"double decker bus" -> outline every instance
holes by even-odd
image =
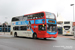
[[[35,39],[38,38],[45,38],[43,39],[50,38],[56,38],[58,34],[57,30],[57,26],[56,17],[53,13],[47,12],[41,11],[43,12],[39,12],[25,15],[21,16],[13,17],[11,23],[11,34],[15,36],[15,37],[20,36],[31,37]]]
[[[74,33],[73,34],[74,31],[73,26],[73,22],[71,21],[64,21],[63,24],[63,35],[73,35]]]

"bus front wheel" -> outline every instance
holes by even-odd
[[[17,37],[17,33],[15,31],[14,36],[15,37]]]
[[[33,38],[36,39],[37,39],[37,34],[33,34]]]

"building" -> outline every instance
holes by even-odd
[[[62,30],[63,26],[63,22],[68,20],[64,19],[61,15],[58,15],[57,20],[57,22],[58,34],[62,34],[63,32],[63,28]]]
[[[6,25],[5,27],[2,23],[2,25],[0,25],[0,32],[10,32],[11,25]]]

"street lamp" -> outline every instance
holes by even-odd
[[[75,24],[74,17],[74,4],[69,5],[72,6],[73,6],[73,23],[74,35],[74,40],[75,38],[75,26],[74,22]]]
[[[73,23],[74,21],[74,4],[69,5],[72,6],[73,6]]]

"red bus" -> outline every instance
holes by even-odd
[[[45,38],[43,39],[50,38],[56,38],[58,34],[57,27],[56,17],[54,13],[53,13],[42,11],[43,12],[39,12],[25,15],[21,16],[13,17],[11,23],[11,31],[12,35],[16,36],[15,37],[19,36],[32,37],[35,39],[36,38]]]

